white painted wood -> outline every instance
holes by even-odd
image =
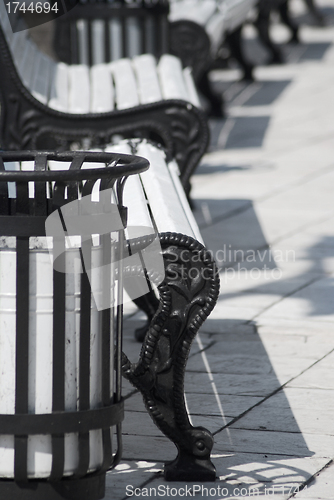
[[[156,65],[156,61],[153,55],[149,54],[145,54],[134,58],[132,62],[136,77],[137,81],[138,89],[138,93],[141,104],[156,102],[162,100],[162,96],[158,77]]]
[[[90,103],[90,86],[89,69],[87,65],[70,65],[69,68],[69,111],[72,113],[89,113]]]
[[[91,22],[92,40],[92,65],[104,63],[106,61],[105,52],[105,24],[103,20],[98,19]]]
[[[129,176],[125,184],[124,193],[124,206],[128,207],[128,226],[139,226],[152,227],[152,222],[147,205],[147,202],[139,176]],[[123,141],[115,145],[108,145],[105,151],[126,154],[132,154],[128,141]]]
[[[170,10],[169,19],[171,22],[176,21],[182,19],[189,20],[201,25],[205,25],[212,15],[216,12],[217,8],[217,4],[216,0],[207,0],[204,2],[200,0],[187,0],[179,1],[175,0],[170,2]]]
[[[127,50],[126,57],[132,58],[138,55],[142,52],[142,43],[139,23],[139,19],[135,17],[130,17],[126,19],[126,32],[127,46]]]
[[[187,91],[188,100],[196,107],[200,108],[202,106],[201,105],[197,91],[193,78],[192,73],[192,71],[190,67],[188,67],[183,69],[183,76],[185,84]]]
[[[109,64],[109,67],[112,73],[115,84],[116,98],[115,98],[117,109],[125,109],[130,108],[136,106],[140,104],[137,88],[136,78],[132,66],[130,59],[120,59]]]
[[[124,56],[123,52],[122,43],[122,26],[121,22],[119,18],[114,18],[109,21],[109,29],[110,51],[110,55],[111,61],[115,61],[120,59]]]
[[[44,104],[47,104],[49,98],[49,94],[52,74],[53,74],[56,63],[43,53],[38,52],[38,57],[36,58],[33,73],[32,85],[31,92],[33,96]]]
[[[59,63],[55,65],[54,70],[51,81],[50,96],[48,104],[49,108],[55,109],[62,112],[67,112],[69,109],[69,68],[67,64],[63,63]]]
[[[164,54],[160,59],[158,65],[158,71],[162,93],[164,99],[177,99],[188,100],[187,91],[183,76],[182,67],[181,61],[176,57],[172,55],[168,54]]]
[[[149,160],[150,164],[150,168],[145,172],[140,175],[147,198],[151,207],[155,222],[159,231],[166,231],[179,232],[193,237],[195,236],[180,202],[180,199],[176,191],[168,169],[166,166],[166,157],[164,151],[160,150],[156,147],[144,141],[137,145],[137,154]]]
[[[89,44],[88,46],[89,41],[88,36],[88,21],[81,19],[76,22],[77,33],[78,39],[78,50],[79,64],[89,65]]]
[[[174,160],[168,163],[168,167],[172,182],[179,199],[179,202],[184,212],[190,227],[191,227],[195,239],[204,244],[201,234],[194,216],[192,210],[191,210],[183,187],[180,180],[179,173],[179,169],[177,164]]]
[[[111,74],[109,67],[105,64],[99,64],[91,67],[90,72],[91,98],[90,112],[106,112],[114,110],[114,89],[113,82]]]

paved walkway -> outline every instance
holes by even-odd
[[[317,0],[328,15],[328,28],[318,28],[306,23],[301,31],[302,45],[286,47],[287,64],[282,66],[260,66],[256,71],[256,82],[250,85],[232,82],[238,75],[237,71],[217,72],[213,75],[216,86],[224,91],[228,106],[228,119],[212,122],[212,145],[193,181],[193,194],[196,204],[196,216],[207,246],[213,251],[221,271],[221,294],[216,309],[205,323],[193,345],[186,377],[186,397],[194,425],[205,425],[215,436],[213,459],[217,469],[217,482],[206,484],[165,483],[161,472],[162,462],[175,458],[175,448],[154,426],[145,411],[139,395],[125,383],[126,407],[123,459],[115,471],[108,473],[106,499],[121,500],[134,492],[136,498],[181,498],[190,497],[215,499],[273,497],[278,500],[294,497],[299,500],[334,499],[334,489],[334,157],[334,0]],[[141,315],[130,307],[125,326],[125,349],[135,361],[139,346],[133,341],[133,329],[143,321]],[[267,55],[256,46],[249,28],[248,51],[262,62]],[[283,41],[287,33],[278,25],[275,29],[276,40]],[[307,22],[309,18],[299,11],[300,3],[295,0],[296,13]]]

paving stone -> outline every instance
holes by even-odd
[[[334,484],[334,466],[333,461],[329,466],[320,472],[315,478],[313,482],[309,484],[307,488],[296,495],[295,498],[299,500],[306,499],[323,499],[330,500],[333,498]]]
[[[214,376],[214,381],[216,388],[218,394],[240,395],[259,396],[266,396],[270,394],[281,386],[275,374],[266,375],[265,377],[252,374],[218,374]],[[206,394],[212,392],[211,383],[206,373],[186,373],[185,388],[186,392],[201,394]]]
[[[332,317],[328,315],[328,320],[319,322],[315,318],[314,322],[311,317],[288,318],[284,317],[272,317],[263,314],[255,320],[258,325],[259,329],[266,328],[267,331],[271,329],[274,331],[279,328],[283,332],[289,333],[293,332],[297,334],[308,336],[313,336],[318,334],[321,336],[327,334],[329,339],[333,331],[333,322],[331,321]],[[215,323],[213,323],[212,327],[215,327]]]
[[[334,354],[333,352],[324,359],[320,361],[298,377],[288,384],[289,387],[294,387],[316,389],[327,389],[330,398],[333,394],[334,386],[334,373],[333,366]]]
[[[323,458],[316,458],[312,457],[302,458],[291,457],[279,455],[258,453],[243,453],[239,452],[222,455],[213,454],[213,461],[216,465],[217,469],[217,474],[222,481],[228,481],[236,483],[240,482],[247,483],[257,483],[270,482],[274,484],[299,483],[301,484],[308,480],[326,465],[329,459]]]
[[[334,435],[334,424],[333,420],[334,402],[334,397],[331,398],[328,391],[315,389],[309,390],[295,388],[286,388],[268,399],[250,411],[247,415],[243,416],[240,422],[243,428],[258,430],[262,430],[282,432],[300,432],[305,433]]]
[[[123,451],[122,455],[125,461],[128,460],[139,460],[159,462],[164,462],[175,459],[177,454],[175,445],[165,436],[157,437],[159,436],[139,436],[136,434],[128,434],[123,436]]]
[[[286,298],[263,313],[262,317],[275,316],[273,317],[292,318],[305,318],[305,316],[310,318],[310,320],[315,320],[320,322],[325,321],[332,321],[334,318],[334,278],[329,277],[317,281],[302,289],[291,296]]]
[[[235,396],[225,395],[219,398],[219,403],[218,403],[216,394],[207,394],[204,396],[188,392],[186,394],[187,405],[191,415],[208,416],[208,417],[215,416],[220,417],[220,423],[225,423],[224,417],[228,418],[237,416],[239,415],[263,399],[261,397],[245,396]],[[221,408],[224,411],[222,416]]]
[[[274,454],[290,455],[292,457],[309,457],[314,456],[318,457],[333,458],[334,436],[315,434],[266,431],[259,431],[240,428],[242,425],[242,418],[240,420],[228,428],[215,435],[215,453],[224,452],[240,452]]]

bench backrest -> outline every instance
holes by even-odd
[[[159,57],[168,51],[168,19],[169,5],[167,0],[140,0],[127,2],[122,1],[112,2],[104,1],[85,3],[80,3],[65,15],[57,18],[56,23],[54,49],[60,60],[69,64],[84,64],[91,65],[113,61],[126,57],[131,58],[144,53],[149,53]]]

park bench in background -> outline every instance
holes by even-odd
[[[157,64],[151,54],[139,56],[132,62],[128,59],[117,60],[110,64],[102,63],[89,67],[84,64],[69,65],[56,62],[41,52],[27,36],[27,30],[12,33],[3,5],[1,3],[0,64],[4,69],[0,84],[2,112],[0,134],[2,147],[8,149],[36,148],[67,149],[71,143],[82,144],[87,148],[109,143],[112,136],[135,137],[146,137],[162,144],[177,161],[180,171],[180,178],[187,193],[190,189],[189,178],[206,150],[209,138],[207,120],[204,113],[200,108],[197,93],[189,70],[183,69],[179,60],[171,55],[163,55]]]

